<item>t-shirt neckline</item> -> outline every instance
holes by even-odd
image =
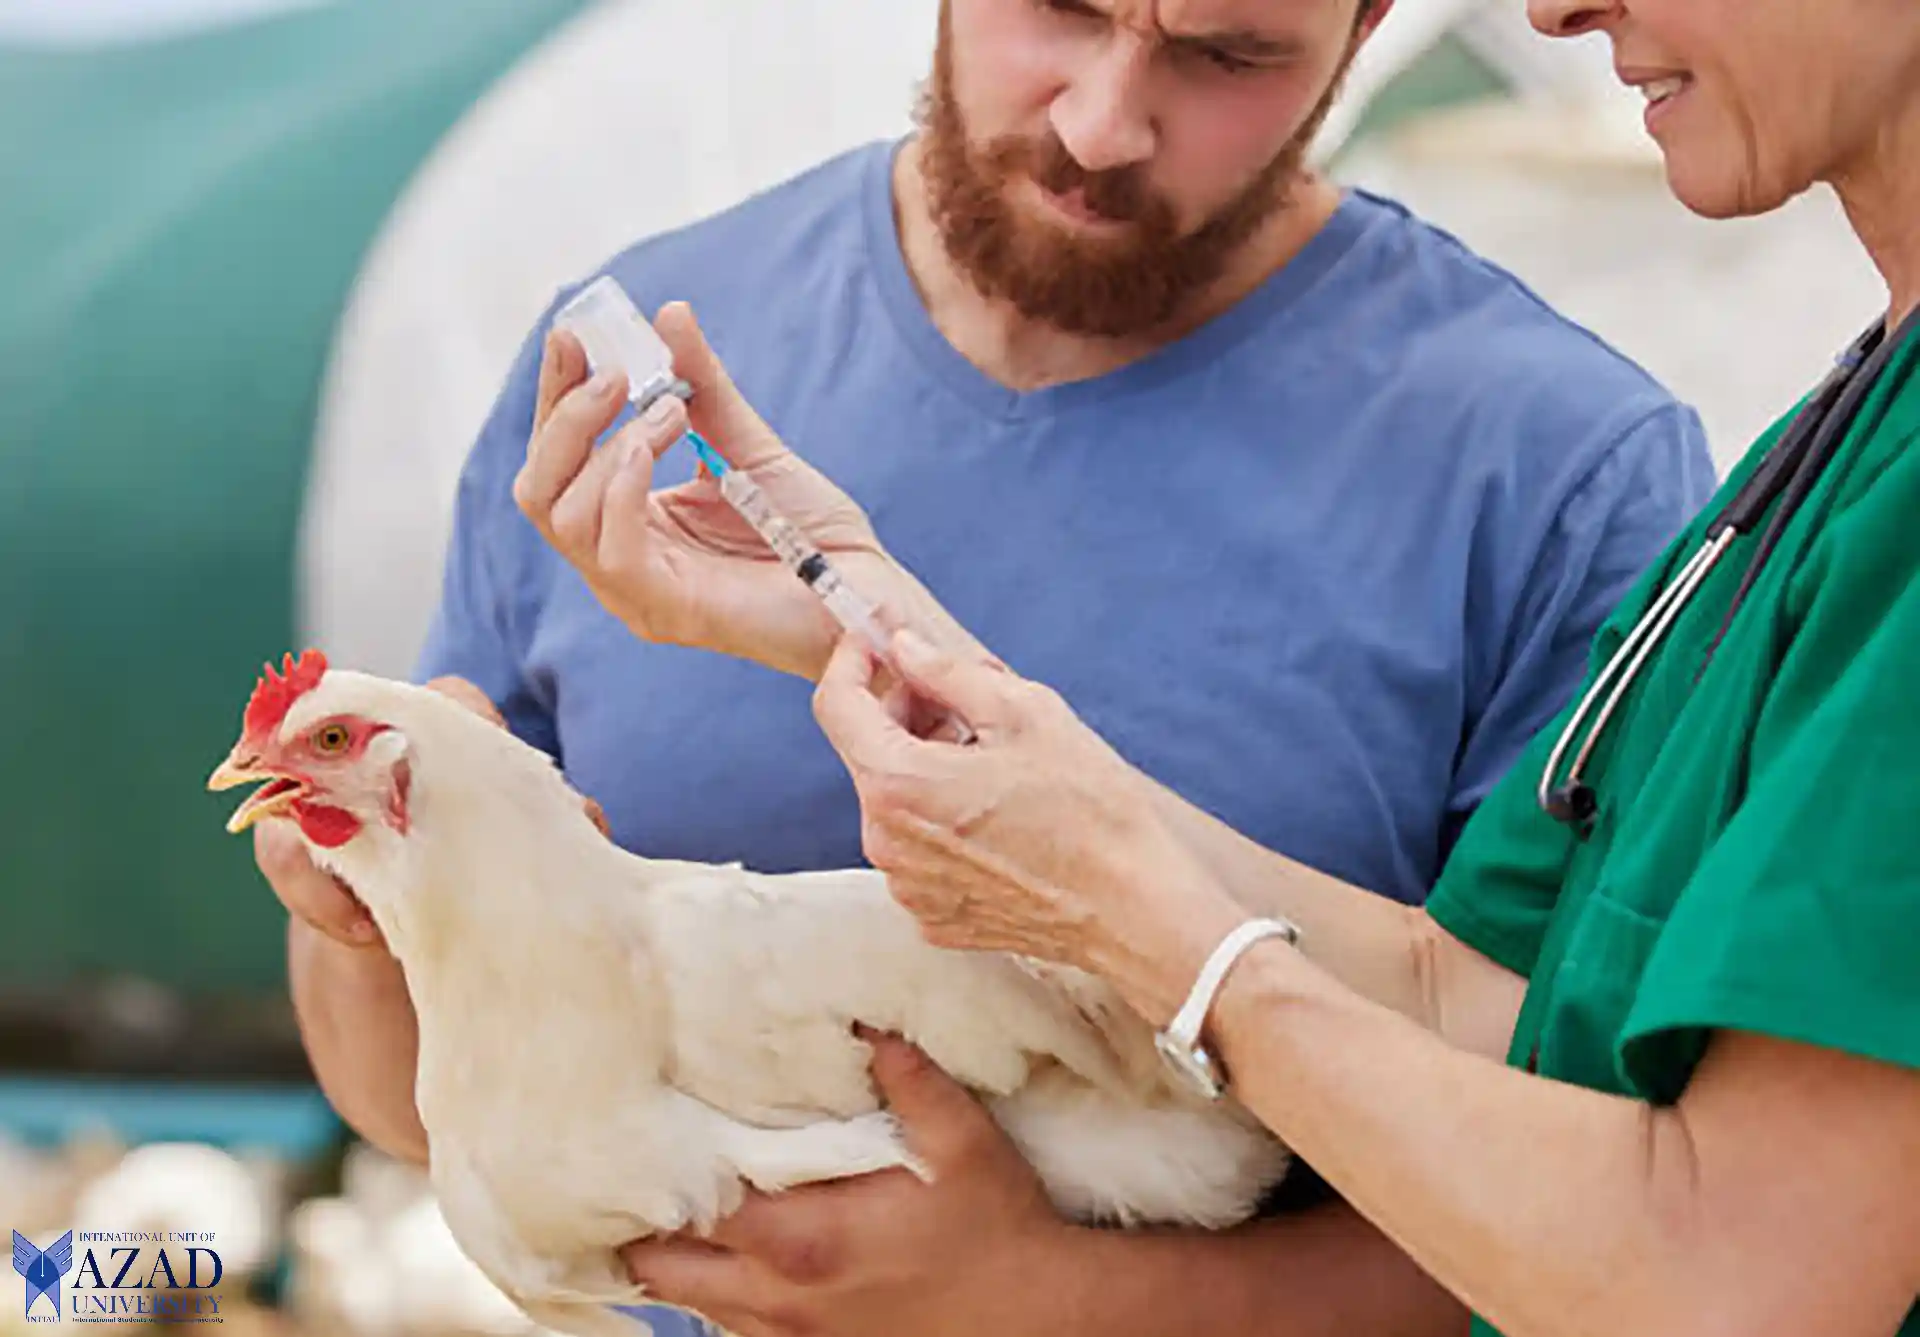
[[[1110,400],[1164,384],[1210,364],[1313,288],[1352,247],[1372,221],[1365,193],[1347,190],[1327,223],[1290,260],[1234,306],[1192,332],[1117,370],[1091,378],[1027,391],[1014,390],[992,379],[958,352],[933,323],[909,272],[894,219],[892,181],[895,158],[908,139],[875,145],[866,158],[861,185],[866,238],[883,306],[897,331],[923,365],[953,393],[986,416],[1007,420],[1037,417]]]

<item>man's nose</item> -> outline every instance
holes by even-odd
[[[1150,159],[1158,136],[1148,102],[1149,48],[1131,34],[1116,32],[1094,52],[1090,53],[1051,106],[1051,126],[1073,158],[1090,173],[1112,170]]]
[[[1616,18],[1621,7],[1620,0],[1528,0],[1528,18],[1536,30],[1549,37],[1576,37],[1603,27],[1611,19]]]

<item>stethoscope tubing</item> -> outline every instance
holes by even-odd
[[[1642,614],[1576,705],[1545,765],[1535,793],[1540,807],[1554,818],[1584,827],[1598,804],[1583,775],[1604,730],[1650,656],[1694,594],[1740,535],[1752,529],[1776,498],[1784,498],[1748,568],[1740,588],[1707,652],[1711,657],[1788,520],[1811,491],[1815,476],[1823,470],[1889,358],[1920,325],[1920,312],[1913,313],[1890,335],[1879,321],[1853,342],[1781,441],[1709,526],[1709,534],[1667,587]],[[1603,692],[1607,696],[1561,784],[1554,784],[1562,762]]]

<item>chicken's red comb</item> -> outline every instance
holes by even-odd
[[[318,649],[306,649],[296,661],[290,653],[284,656],[281,670],[277,672],[271,663],[264,665],[264,674],[257,682],[244,714],[244,728],[248,736],[262,736],[277,729],[297,699],[318,684],[327,669],[327,659]]]

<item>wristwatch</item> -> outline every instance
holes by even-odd
[[[1155,1036],[1157,1050],[1174,1074],[1188,1087],[1207,1099],[1218,1100],[1225,1094],[1227,1081],[1223,1065],[1200,1041],[1200,1035],[1221,983],[1241,955],[1258,941],[1277,936],[1297,945],[1300,935],[1297,926],[1281,917],[1249,919],[1226,936],[1216,947],[1200,971],[1184,1003],[1169,1024]]]

